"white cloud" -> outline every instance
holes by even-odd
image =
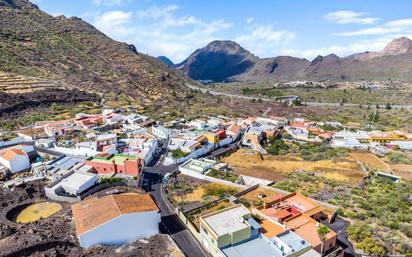
[[[361,12],[356,12],[348,10],[339,10],[341,11],[331,12],[324,16],[324,18],[332,22],[339,24],[374,24],[378,19],[379,18],[365,17],[365,13]]]
[[[369,40],[362,40],[354,42],[350,44],[344,45],[334,45],[327,47],[323,48],[301,49],[282,49],[280,53],[283,55],[289,55],[308,59],[309,60],[313,60],[316,56],[320,55],[325,56],[333,53],[341,57],[344,57],[356,53],[360,53],[368,51],[380,51],[394,38],[400,35],[391,35]]]
[[[167,27],[176,27],[189,25],[193,25],[203,23],[196,18],[192,16],[187,16],[175,17],[172,13],[178,10],[178,6],[174,5],[169,5],[163,7],[153,6],[145,10],[139,11],[137,15],[140,19],[145,19],[162,20],[162,26]]]
[[[138,17],[141,18],[146,18],[157,19],[169,16],[171,16],[173,12],[179,9],[180,8],[176,5],[169,5],[167,6],[160,7],[158,6],[153,6],[145,10],[140,10],[138,13]]]
[[[346,36],[360,36],[381,35],[387,35],[395,33],[399,33],[400,34],[405,33],[409,33],[412,29],[412,19],[399,19],[401,20],[396,20],[390,21],[382,25],[359,30],[351,31],[336,33],[333,35]]]
[[[103,6],[101,5],[108,6],[118,6],[122,4],[124,2],[121,0],[93,0],[93,4],[97,5],[98,6]]]
[[[233,24],[222,19],[206,21],[193,16],[180,16],[176,14],[179,7],[175,5],[169,5],[167,6],[153,6],[147,9],[139,11],[135,13],[130,12],[116,11],[107,12],[94,18],[94,25],[108,35],[118,40],[125,41],[129,43],[135,44],[138,50],[155,56],[160,55],[166,55],[174,61],[179,62],[186,58],[196,49],[202,47],[211,41],[215,40],[220,38],[222,32],[232,27]]]
[[[380,27],[375,27],[353,31],[339,33],[335,33],[334,35],[345,36],[357,36],[376,35],[384,35],[390,33],[394,33],[399,32],[402,30],[401,29],[394,27],[396,28],[389,28],[378,26]]]
[[[287,30],[275,30],[270,24],[265,26],[260,26],[250,29],[250,33],[239,36],[233,40],[237,42],[247,49],[258,55],[263,57],[267,57],[275,54],[275,47],[283,45],[291,40],[295,39],[295,33]]]
[[[253,17],[250,17],[246,18],[246,23],[250,24],[251,23],[255,20],[254,19]]]
[[[133,33],[134,29],[131,27],[125,26],[131,21],[132,17],[132,12],[114,11],[104,12],[102,15],[96,17],[94,24],[97,28],[110,36],[116,38],[122,38]]]
[[[411,27],[412,25],[412,19],[400,19],[398,20],[394,20],[386,23],[386,26],[389,27],[400,27],[398,28],[405,27]]]

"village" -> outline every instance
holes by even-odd
[[[105,109],[99,114],[78,113],[74,118],[56,121],[42,121],[12,132],[8,139],[0,142],[0,184],[5,193],[32,185],[40,186],[39,198],[22,202],[5,203],[3,212],[12,228],[17,224],[29,224],[50,219],[62,212],[71,212],[71,231],[77,239],[79,246],[85,249],[99,245],[120,245],[162,234],[170,234],[183,253],[195,251],[200,256],[229,257],[264,256],[272,257],[291,256],[311,257],[322,256],[356,256],[368,249],[356,249],[345,231],[353,220],[343,215],[341,203],[335,199],[305,191],[298,185],[292,187],[285,181],[292,176],[306,176],[331,183],[331,177],[340,183],[354,187],[378,177],[394,183],[411,180],[412,134],[405,131],[381,131],[354,129],[333,121],[313,121],[300,117],[252,117],[236,118],[220,116],[200,116],[192,120],[178,119],[162,123],[141,114],[114,109]],[[175,215],[176,220],[166,220],[171,215]],[[179,224],[184,227],[175,232]],[[190,244],[183,242],[191,237]]]

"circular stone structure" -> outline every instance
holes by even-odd
[[[62,206],[60,204],[52,202],[42,202],[38,203],[35,203],[28,205],[17,215],[15,222],[20,223],[28,223],[36,221],[42,219],[46,218],[62,210]]]

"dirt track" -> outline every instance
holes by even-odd
[[[44,195],[43,187],[45,183],[35,183],[19,187],[9,190],[4,190],[0,191],[0,256],[5,257],[40,256],[97,256],[101,257],[110,256],[110,257],[117,256],[123,257],[130,256],[142,257],[157,256],[182,256],[179,250],[178,251],[172,239],[167,235],[157,235],[152,237],[147,240],[139,240],[129,245],[118,248],[110,247],[98,246],[85,250],[79,247],[78,241],[74,233],[74,228],[70,208],[68,204],[63,204],[63,209],[54,215],[46,219],[27,224],[18,224],[12,221],[18,211],[20,206],[34,202],[43,201],[47,200]]]

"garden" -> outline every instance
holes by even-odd
[[[408,244],[411,240],[412,236],[412,185],[403,181],[395,183],[388,179],[376,176],[372,176],[364,181],[362,185],[357,187],[353,186],[344,186],[336,181],[313,175],[309,173],[292,173],[273,186],[282,190],[293,191],[298,191],[312,198],[330,203],[339,207],[338,213],[343,217],[349,220],[351,223],[347,230],[350,239],[356,248],[365,252],[373,256],[383,256],[386,254],[402,254],[408,256],[412,256],[412,250]]]

